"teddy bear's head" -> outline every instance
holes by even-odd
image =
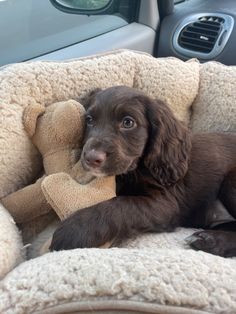
[[[35,146],[37,147],[43,158],[46,173],[53,173],[56,169],[55,164],[60,163],[61,165],[59,170],[63,171],[68,169],[63,169],[65,163],[72,163],[71,156],[70,157],[72,150],[80,149],[84,131],[84,117],[85,109],[81,104],[74,100],[70,100],[66,101],[58,102],[43,108],[43,105],[30,105],[25,109],[23,117],[23,122],[25,129]],[[48,167],[48,162],[50,159],[50,164]]]

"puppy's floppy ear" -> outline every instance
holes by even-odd
[[[158,183],[164,186],[173,185],[186,174],[188,168],[188,164],[191,148],[191,137],[190,132],[181,122],[176,119],[171,111],[164,102],[158,100],[156,101],[147,98],[146,109],[146,113],[149,124],[149,137],[144,156],[144,163]]]
[[[97,88],[95,89],[90,92],[83,98],[82,103],[86,110],[87,110],[95,98],[98,93],[102,90],[101,88]]]

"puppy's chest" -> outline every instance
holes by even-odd
[[[116,191],[117,195],[131,195],[136,196],[147,195],[153,187],[153,185],[151,181],[150,182],[150,177],[145,175],[146,174],[142,172],[138,172],[134,171],[136,172],[132,172],[125,175],[117,176],[116,179],[116,184],[117,188]],[[155,185],[155,189],[157,188]]]

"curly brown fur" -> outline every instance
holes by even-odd
[[[213,214],[220,202],[232,216],[236,219],[236,135],[228,134],[199,134],[193,135],[182,123],[177,120],[166,104],[159,100],[153,100],[137,90],[123,86],[115,86],[102,91],[96,91],[86,105],[87,113],[87,125],[82,156],[82,165],[95,176],[117,175],[118,196],[112,199],[79,211],[61,223],[59,227],[54,234],[51,246],[51,250],[69,249],[87,247],[98,247],[108,241],[114,240],[119,242],[138,233],[145,232],[153,232],[170,231],[179,226],[208,228],[212,222],[207,220],[209,209]],[[215,241],[221,246],[221,250],[213,250],[211,245],[206,246],[206,241],[213,237],[201,236],[202,241],[193,247],[224,256],[234,255],[236,251],[236,241],[227,245],[232,230],[222,236],[222,241]]]

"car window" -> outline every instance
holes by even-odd
[[[125,6],[127,13],[130,9],[130,5],[131,1],[118,1],[120,6],[117,6],[116,1],[112,1],[114,4],[109,14],[93,15],[70,14],[55,7],[51,0],[0,0],[0,59],[0,65],[15,62],[23,61],[49,53],[57,50],[100,35],[122,27],[128,24],[131,21],[122,12],[121,8]],[[100,9],[108,4],[108,0],[88,1],[78,1],[60,0],[61,5],[71,3],[72,7],[87,2],[87,10],[89,3],[91,9],[95,7],[95,2],[97,9],[99,3]]]

